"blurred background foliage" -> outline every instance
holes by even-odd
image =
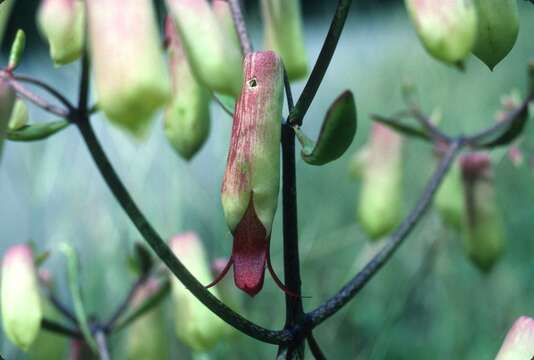
[[[501,96],[516,88],[524,94],[526,61],[534,55],[534,8],[521,0],[521,28],[519,38],[510,55],[492,73],[474,57],[468,60],[465,73],[436,62],[424,52],[408,20],[401,1],[356,1],[337,51],[318,96],[305,121],[305,130],[315,135],[327,107],[337,94],[349,87],[356,95],[359,117],[359,132],[350,152],[329,166],[315,168],[298,161],[300,241],[303,287],[305,308],[310,310],[335,293],[364,263],[374,250],[354,219],[359,185],[348,177],[347,168],[352,154],[366,142],[371,113],[390,114],[403,108],[400,89],[406,80],[416,84],[421,103],[427,113],[439,107],[443,114],[442,127],[453,133],[474,131],[493,123]],[[534,315],[533,169],[527,163],[516,169],[500,151],[495,153],[498,198],[506,226],[507,240],[506,253],[490,274],[482,274],[464,257],[461,236],[443,226],[435,211],[430,211],[392,260],[351,304],[316,330],[316,338],[331,359],[492,359],[509,327],[518,315]],[[73,127],[47,141],[29,144],[7,143],[0,171],[0,254],[11,244],[32,240],[52,253],[44,268],[51,269],[59,296],[69,302],[64,259],[57,250],[59,242],[68,241],[81,253],[83,294],[89,312],[106,319],[135,280],[126,263],[135,241],[142,240],[101,179],[77,131]],[[178,158],[164,139],[160,118],[155,122],[152,134],[147,143],[136,143],[98,116],[93,121],[100,139],[129,190],[159,232],[166,237],[187,230],[198,231],[213,258],[231,254],[231,237],[224,222],[219,196],[232,120],[214,105],[212,111],[212,132],[208,143],[190,164]],[[79,64],[55,69],[34,27],[34,12],[38,1],[18,1],[5,38],[11,39],[17,26],[25,29],[30,38],[27,53],[19,71],[37,76],[63,89],[69,98],[75,99]],[[431,146],[415,140],[406,141],[403,205],[406,214],[415,202],[436,163]],[[267,276],[265,288],[255,299],[245,299],[241,312],[253,321],[271,328],[281,328],[284,317],[284,295]],[[335,6],[334,1],[305,1],[306,42],[311,63],[316,58]],[[273,359],[276,348],[240,335],[202,356],[213,359]],[[188,359],[193,356],[175,339],[172,304],[165,300],[163,322],[172,359]],[[278,211],[272,238],[271,251],[275,269],[282,275],[281,240],[281,211]],[[124,359],[128,330],[110,338],[114,359]],[[262,40],[255,1],[250,1],[248,18],[257,48]],[[8,344],[0,332],[0,353],[9,360],[29,358]],[[30,359],[54,359],[44,350],[52,346],[53,336],[44,347],[36,345]],[[51,116],[31,107],[32,121],[48,120]],[[293,86],[298,95],[303,81]],[[1,58],[6,62],[6,40]],[[526,138],[534,131],[530,123]]]

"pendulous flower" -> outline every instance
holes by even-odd
[[[526,316],[520,316],[515,322],[507,334],[505,339],[495,360],[513,360],[534,359],[534,319]]]

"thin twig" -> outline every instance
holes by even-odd
[[[107,340],[105,334],[102,330],[95,332],[95,339],[97,343],[98,348],[98,352],[100,359],[101,360],[109,360],[110,358],[107,342]]]
[[[432,121],[429,117],[422,113],[420,109],[416,106],[412,106],[411,113],[413,116],[421,125],[434,140],[442,143],[449,144],[452,140],[452,138],[440,130]]]
[[[64,304],[55,295],[52,291],[48,291],[48,298],[51,304],[68,320],[74,325],[77,325],[77,321],[76,318],[71,310]]]
[[[310,350],[312,354],[316,360],[326,360],[326,357],[322,351],[313,334],[311,334],[307,337],[307,341],[310,348]]]
[[[233,111],[226,106],[217,95],[213,92],[212,91],[212,96],[216,103],[220,106],[222,110],[226,113],[232,118],[233,118]]]
[[[381,251],[371,259],[369,263],[335,295],[306,316],[306,324],[314,327],[333,315],[352,299],[365,285],[383,266],[395,252],[398,247],[418,223],[431,203],[434,195],[457,155],[465,144],[463,139],[457,139],[451,143],[417,203],[413,209],[397,229],[391,236]]]
[[[71,111],[75,109],[74,105],[64,96],[60,92],[50,85],[40,80],[27,75],[13,75],[12,78],[17,81],[29,83],[37,86],[43,89],[52,95],[66,107]]]
[[[240,40],[241,49],[243,54],[245,55],[253,51],[252,44],[248,35],[246,25],[243,17],[239,0],[228,0],[230,7],[236,30]]]
[[[136,282],[132,285],[127,295],[123,301],[119,305],[108,321],[104,326],[106,333],[111,332],[117,321],[128,309],[134,296],[136,292],[146,281],[148,277],[146,274],[139,277]]]
[[[79,331],[71,329],[61,324],[46,318],[41,319],[41,326],[44,330],[65,336],[77,339],[82,339],[82,335]]]
[[[324,77],[332,58],[336,48],[348,14],[352,0],[339,0],[337,6],[335,14],[333,18],[327,35],[325,39],[320,53],[303,91],[298,100],[295,107],[288,116],[288,124],[302,126],[302,121],[310,106]]]

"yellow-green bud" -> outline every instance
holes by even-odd
[[[8,126],[8,130],[12,131],[17,130],[23,127],[28,123],[29,117],[28,110],[26,104],[23,100],[17,98],[13,107]]]
[[[462,176],[464,181],[465,207],[466,214],[464,218],[465,230],[465,248],[468,255],[475,265],[483,271],[489,271],[503,253],[505,241],[504,228],[500,212],[498,208],[492,176],[490,159],[489,155],[480,153],[465,154],[461,159]]]
[[[0,45],[2,42],[4,33],[8,23],[11,12],[12,9],[15,2],[15,0],[4,0],[0,5]]]
[[[300,1],[296,0],[262,0],[261,5],[264,24],[265,38],[266,48],[274,51],[278,53],[282,59],[290,80],[295,80],[306,76],[308,68],[307,54],[304,42],[303,28],[300,5]]]
[[[392,231],[399,222],[401,217],[402,175],[402,138],[391,129],[376,122],[372,129],[370,141],[367,145],[368,152],[365,161],[365,165],[362,170],[362,182],[357,215],[361,226],[371,239],[378,239]]]
[[[40,31],[49,43],[50,55],[55,64],[60,65],[67,64],[76,60],[81,56],[84,50],[85,34],[85,12],[83,0],[42,0],[37,15],[37,21]]]
[[[464,212],[464,198],[462,180],[460,168],[458,163],[454,163],[446,176],[435,197],[435,205],[444,223],[449,226],[457,230],[462,228]]]
[[[165,105],[170,97],[170,82],[162,54],[162,49],[156,22],[152,1],[148,0],[140,0],[125,2],[121,0],[92,0],[86,1],[91,50],[91,55],[99,107],[111,121],[138,137],[143,137],[146,133],[156,110]]]
[[[216,316],[197,299],[191,293],[181,282],[174,278],[172,279],[172,293],[175,305],[175,310],[176,332],[179,339],[185,344],[195,351],[203,352],[212,349],[228,330],[224,329],[229,326]],[[207,284],[211,279],[210,268],[206,254],[200,239],[195,233],[190,232],[173,237],[170,241],[170,246],[174,254],[195,277],[202,283]],[[212,293],[216,296],[218,296],[216,289],[211,289]]]
[[[242,76],[242,57],[239,47],[231,40],[227,30],[223,29],[209,4],[206,0],[166,0],[169,10],[176,20],[177,26],[189,63],[196,78],[204,85],[213,91],[238,97],[240,89]]]
[[[469,55],[475,43],[477,28],[477,16],[475,7],[472,0],[405,0],[407,9],[421,41],[428,52],[437,59],[449,64],[458,65]]]
[[[208,138],[210,127],[210,115],[209,111],[210,95],[206,88],[199,84],[193,75],[186,58],[172,19],[167,17],[165,27],[169,57],[169,61],[172,84],[173,98],[165,111],[164,120],[165,134],[169,142],[173,147],[184,159],[189,160],[197,153]]]
[[[40,327],[42,315],[37,278],[32,251],[30,245],[15,245],[8,249],[4,256],[2,264],[2,277],[0,298],[2,314],[2,320],[4,331],[9,339],[18,347],[26,351],[37,337]]]
[[[507,334],[501,347],[495,359],[496,360],[517,360],[530,359],[534,358],[534,319],[526,316],[522,316],[517,319]]]
[[[16,98],[16,95],[14,91],[5,79],[0,78],[0,161],[1,159],[3,146],[3,142],[6,137],[7,132],[9,123],[11,118]]]
[[[163,314],[160,308],[155,308],[146,313],[128,327],[127,344],[127,360],[134,360],[159,359],[166,359],[169,357],[165,330],[162,325],[163,321]],[[131,305],[134,309],[140,306],[160,289],[161,283],[155,279],[150,279],[137,290],[132,299]]]
[[[473,53],[488,66],[491,70],[508,54],[515,44],[519,30],[519,17],[517,0],[474,0],[478,15],[478,29],[476,41]]]

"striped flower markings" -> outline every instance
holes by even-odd
[[[274,272],[270,263],[269,248],[273,219],[276,212],[280,181],[280,145],[283,96],[283,67],[280,59],[273,51],[249,53],[244,60],[244,81],[240,97],[236,104],[226,170],[223,181],[221,195],[223,209],[227,224],[233,236],[233,245],[232,254],[225,269],[208,287],[215,285],[233,265],[235,285],[251,296],[256,295],[263,287],[265,266],[267,266],[277,284],[283,289],[287,291]]]
[[[4,256],[2,264],[2,278],[0,296],[3,328],[5,333],[12,343],[23,350],[28,350],[30,346],[35,340],[38,334],[40,327],[42,315],[37,276],[34,262],[32,248],[28,245],[16,245],[9,248]]]

